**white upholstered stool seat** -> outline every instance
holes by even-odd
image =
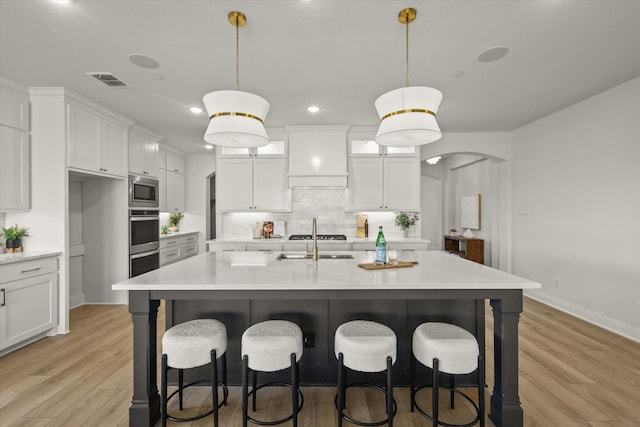
[[[397,339],[393,330],[386,326],[373,321],[355,320],[343,324],[338,327],[335,334],[335,350],[336,358],[342,352],[344,360],[344,366],[355,371],[366,372],[380,372],[387,369],[387,357],[391,357],[393,363],[395,363],[397,352]]]
[[[342,427],[342,421],[345,420],[356,425],[373,427],[385,424],[392,427],[397,408],[396,402],[393,398],[392,367],[395,362],[397,354],[397,337],[392,329],[380,323],[364,320],[355,320],[344,323],[336,329],[334,345],[335,353],[338,363],[338,383],[336,401],[338,427]],[[346,405],[347,389],[351,387],[370,387],[385,393],[385,406],[387,418],[379,421],[366,422],[352,418],[344,412]],[[365,383],[355,383],[349,384],[347,380],[347,369],[355,371],[371,373],[386,371],[386,387]]]
[[[436,322],[428,322],[422,324],[415,329],[412,342],[414,356],[421,364],[433,369],[433,358],[439,359],[439,371],[451,374],[466,374],[475,371],[478,366],[479,347],[476,339],[471,333],[462,328],[452,324]]]
[[[416,409],[428,419],[432,421],[433,427],[440,425],[452,427],[469,427],[478,423],[484,427],[484,364],[476,338],[468,331],[458,326],[446,323],[436,322],[428,322],[420,325],[415,329],[412,340],[412,355],[410,367],[410,387],[411,413]],[[450,395],[450,408],[454,410],[455,394],[467,400],[475,409],[476,417],[468,422],[459,424],[447,423],[439,420],[439,388],[449,389]],[[416,386],[416,360],[432,370],[432,385],[431,414],[429,414],[419,406],[416,400],[416,393],[427,386]],[[455,376],[474,372],[477,371],[478,405],[468,395],[455,388]],[[440,386],[440,372],[449,374],[449,386]]]
[[[218,410],[222,405],[226,405],[228,394],[228,389],[226,385],[226,365],[227,333],[225,325],[220,321],[213,319],[197,319],[178,324],[165,331],[162,338],[161,400],[161,417],[162,427],[166,426],[167,420],[182,422],[190,422],[213,414],[214,426],[218,427]],[[183,376],[183,370],[198,367],[210,364],[211,372],[210,384],[212,395],[212,410],[193,416],[180,418],[169,414],[167,410],[168,403],[177,393],[179,396],[179,409],[183,410],[183,390],[207,380],[200,380],[184,385]],[[178,389],[171,394],[167,396],[168,373],[170,369],[178,369]],[[221,359],[222,380],[218,381],[217,359]],[[222,385],[222,403],[218,398],[218,385]]]
[[[221,357],[226,352],[227,346],[227,334],[225,325],[220,321],[213,319],[196,319],[173,326],[166,331],[162,338],[162,344],[163,354],[167,354],[167,362],[169,367],[180,369],[186,369],[196,367],[211,363],[210,354],[212,350],[216,350],[217,357]]]
[[[303,355],[303,333],[299,326],[292,322],[283,320],[268,320],[251,326],[243,333],[241,341],[241,352],[243,361],[242,374],[242,405],[243,427],[246,427],[248,422],[260,425],[276,425],[292,420],[293,426],[297,427],[298,412],[302,409],[304,401],[303,395],[299,388],[299,362]],[[261,420],[251,417],[248,412],[248,398],[252,396],[252,410],[256,412],[257,392],[263,388],[272,386],[287,386],[291,388],[291,400],[292,410],[291,415],[277,420]],[[277,382],[271,382],[257,386],[258,379],[257,372],[276,372],[285,369],[291,369],[291,383]],[[252,392],[248,390],[249,378],[249,371],[253,372],[253,381]]]

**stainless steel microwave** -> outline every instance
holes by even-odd
[[[159,208],[159,180],[131,175],[129,177],[129,208],[147,208],[151,209],[155,208]]]

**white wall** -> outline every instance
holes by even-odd
[[[209,208],[209,194],[207,190],[208,177],[215,172],[215,154],[198,154],[186,156],[186,170],[185,183],[186,187],[185,208],[185,216],[180,224],[181,230],[188,231],[199,231],[199,252],[206,252],[206,243],[207,211]]]
[[[640,341],[640,205],[640,77],[515,130],[512,135],[513,273],[543,283],[543,289],[530,294],[545,302]]]

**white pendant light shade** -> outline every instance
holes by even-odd
[[[413,146],[427,144],[439,140],[442,135],[435,116],[438,110],[443,96],[441,92],[429,87],[404,87],[387,92],[380,96],[375,102],[375,106],[381,121],[375,140],[378,144],[388,146]]]
[[[211,144],[234,148],[243,147],[253,148],[267,145],[269,140],[263,123],[270,107],[269,103],[262,97],[246,92],[231,90],[224,90],[207,93],[202,99],[210,118],[209,124],[204,137],[205,141]]]

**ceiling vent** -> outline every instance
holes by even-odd
[[[122,81],[111,73],[86,73],[95,78],[106,85],[110,87],[125,87],[128,85]]]

